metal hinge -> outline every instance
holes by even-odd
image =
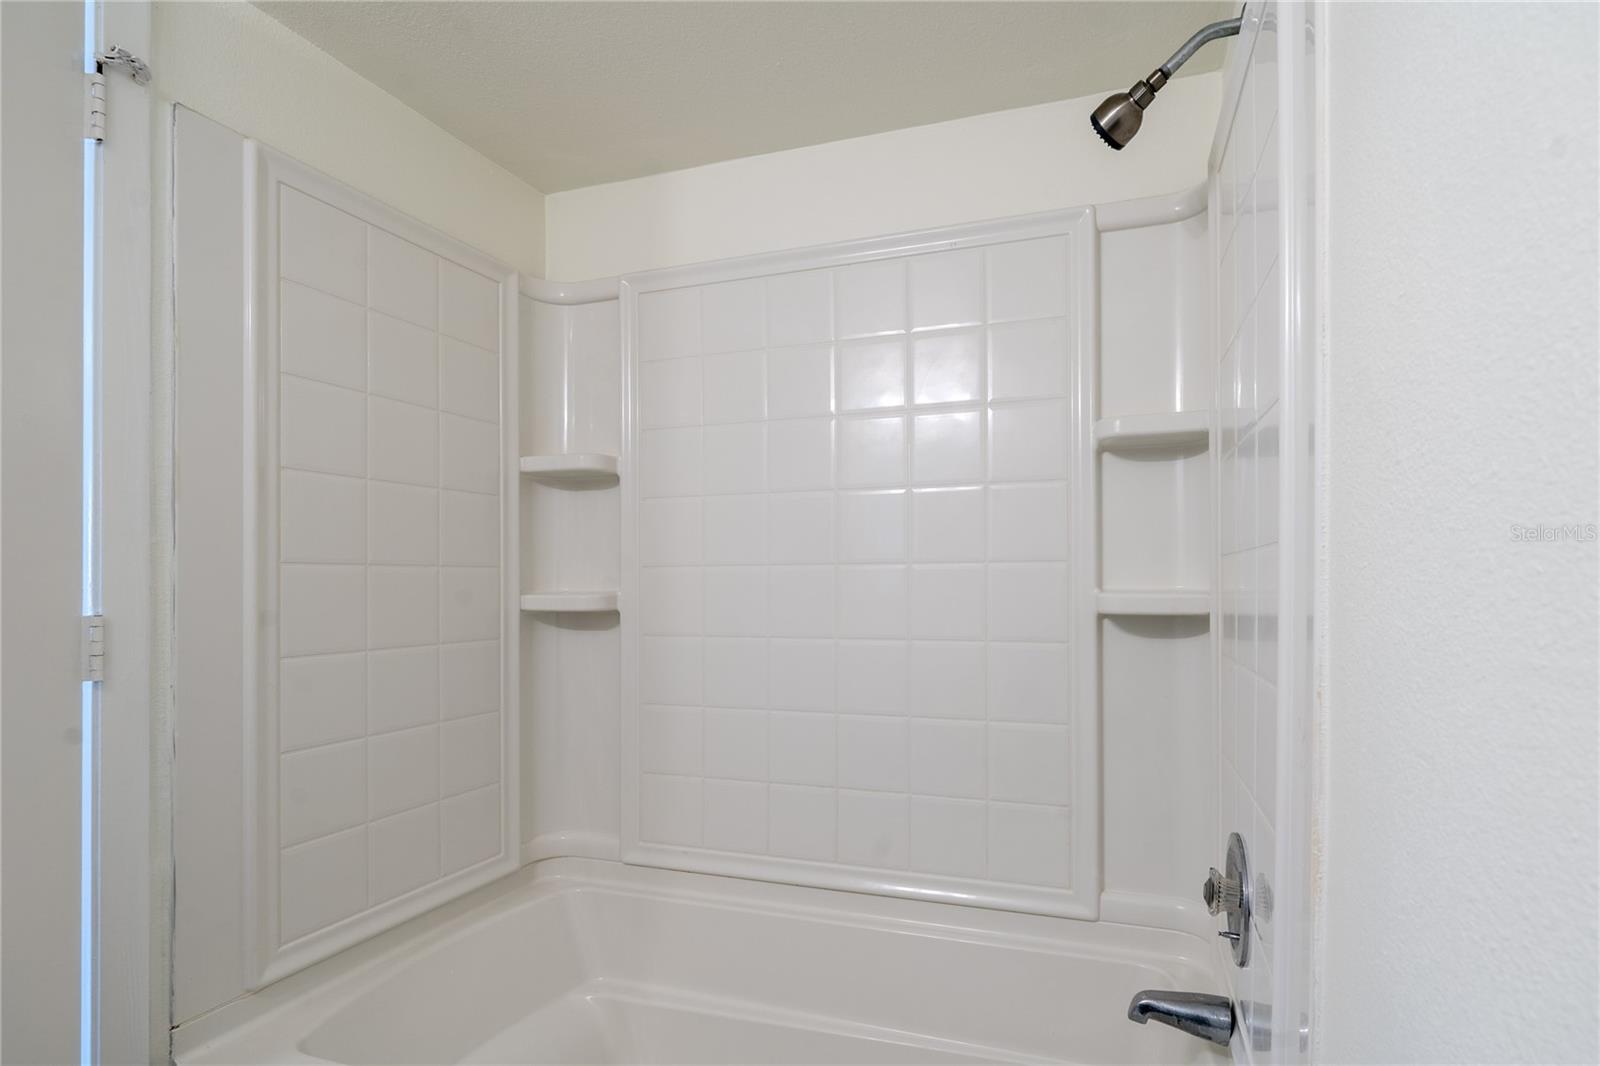
[[[96,56],[96,72],[85,74],[85,138],[100,142],[105,141],[107,102],[105,71],[119,70],[125,73],[138,85],[148,84],[151,78],[150,68],[143,60],[120,46],[114,46]]]
[[[85,78],[85,109],[84,138],[103,143],[105,135],[106,101],[106,83],[104,75],[99,73],[86,73]]]
[[[105,620],[103,615],[89,615],[82,618],[82,680],[93,682],[104,681],[105,643]]]

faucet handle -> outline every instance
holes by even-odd
[[[1251,915],[1256,903],[1243,839],[1237,832],[1229,835],[1224,873],[1212,867],[1203,888],[1202,896],[1211,915],[1223,917],[1227,929],[1222,935],[1231,942],[1233,960],[1238,967],[1246,966],[1249,959]]]
[[[1243,896],[1243,888],[1239,879],[1227,877],[1213,866],[1204,885],[1202,894],[1209,911],[1213,915],[1236,912],[1241,908]]]

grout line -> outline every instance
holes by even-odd
[[[905,818],[905,869],[911,869],[911,826],[912,726],[909,683],[910,644],[914,630],[913,601],[915,544],[917,521],[916,498],[911,486],[916,483],[914,443],[917,423],[914,414],[907,413],[904,423],[905,475],[900,498],[904,511],[901,549],[905,587],[902,623],[902,645],[906,650],[907,673],[902,681],[907,713],[903,718],[903,741],[904,773],[902,806]],[[909,333],[901,344],[903,399],[909,411],[915,409],[915,342]],[[913,286],[909,267],[903,266],[903,311],[908,331],[914,323]]]
[[[992,715],[989,703],[990,638],[992,627],[990,623],[991,543],[989,524],[991,486],[994,481],[991,460],[991,437],[993,430],[992,337],[989,248],[985,247],[979,250],[980,268],[979,272],[980,300],[985,325],[981,332],[982,356],[979,393],[986,401],[980,409],[980,466],[983,476],[982,500],[984,541],[982,574],[983,618],[983,662],[981,695],[984,702],[982,767],[984,784],[982,813],[983,877],[991,880],[991,797],[992,789],[989,754]]]
[[[363,736],[361,742],[363,766],[363,834],[362,847],[365,864],[366,892],[364,898],[364,909],[371,907],[376,894],[373,877],[371,823],[373,819],[372,800],[373,771],[371,749],[372,719],[371,616],[373,537],[371,517],[372,493],[370,480],[366,476],[373,466],[370,407],[373,366],[370,323],[367,314],[362,314],[364,381],[367,387],[362,393],[363,513],[366,520],[366,550],[362,576],[363,675],[361,680],[363,693]],[[371,282],[370,255],[371,225],[364,225],[362,247],[365,296],[370,303]],[[282,419],[281,382],[285,375],[281,368],[281,334],[279,344],[280,396],[278,417]],[[278,481],[283,482],[282,447],[280,441]],[[281,693],[277,712],[281,720]],[[280,576],[285,565],[280,562]]]
[[[435,488],[438,505],[436,512],[435,543],[436,558],[442,558],[443,543],[444,483],[444,464],[443,417],[435,410]],[[436,329],[434,335],[436,379],[436,397],[443,398],[443,364],[439,341],[442,335],[443,313],[443,260],[434,256]],[[436,723],[434,804],[442,806],[443,758],[444,737],[443,730],[442,683],[436,668],[434,718]],[[441,806],[437,806],[435,840],[436,850],[435,881],[444,874],[444,824]],[[435,573],[436,589],[435,609],[436,647],[443,628],[443,566],[438,566]],[[499,477],[496,481],[498,497]]]

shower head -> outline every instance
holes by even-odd
[[[1121,150],[1137,132],[1142,122],[1142,109],[1138,108],[1127,93],[1115,93],[1105,99],[1091,114],[1091,125],[1104,142],[1114,150]]]
[[[1140,129],[1144,109],[1153,101],[1155,94],[1165,81],[1158,69],[1149,79],[1139,81],[1127,92],[1111,94],[1091,113],[1091,125],[1104,142],[1114,150],[1122,150]]]
[[[1175,72],[1203,45],[1209,41],[1239,34],[1243,18],[1234,18],[1209,24],[1190,37],[1169,60],[1144,79],[1137,81],[1126,93],[1116,93],[1109,96],[1091,113],[1091,126],[1112,150],[1122,150],[1140,130],[1143,113]]]

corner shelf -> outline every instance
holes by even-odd
[[[1164,590],[1100,591],[1096,593],[1097,612],[1102,615],[1174,616],[1208,616],[1211,608],[1211,592],[1203,590],[1183,589],[1162,589]]]
[[[521,457],[519,465],[521,473],[552,481],[588,481],[618,478],[618,460],[616,456],[596,453],[575,453],[554,455],[533,455]]]
[[[1185,412],[1121,416],[1102,419],[1095,423],[1094,434],[1097,446],[1103,450],[1119,451],[1161,448],[1206,446],[1210,433],[1210,411],[1186,411]]]
[[[520,610],[528,612],[579,612],[583,613],[612,612],[618,610],[618,592],[609,590],[589,590],[585,591],[559,591],[525,594],[520,597]]]

